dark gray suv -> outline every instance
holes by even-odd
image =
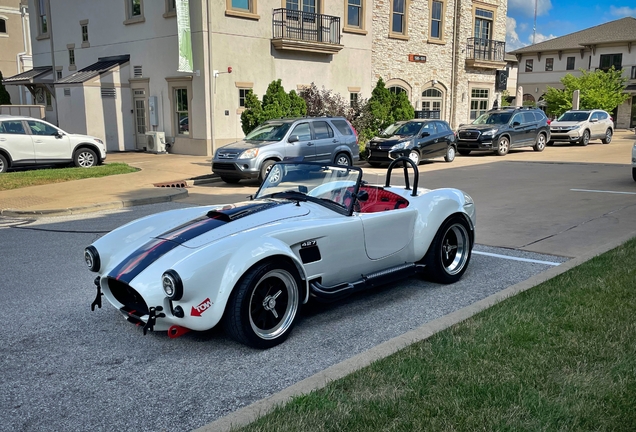
[[[359,159],[358,134],[345,117],[308,117],[306,118],[278,119],[266,121],[251,132],[242,140],[219,148],[215,153],[212,163],[212,171],[220,176],[222,180],[228,183],[237,183],[242,179],[258,179],[262,182],[276,162],[285,160],[298,159],[309,162],[333,163],[339,165],[351,165]]]

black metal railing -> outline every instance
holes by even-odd
[[[333,44],[340,44],[340,17],[305,12],[291,9],[280,8],[273,11],[273,39],[287,39],[312,42],[317,42]]]
[[[478,38],[472,37],[474,38],[468,38],[467,43],[467,59],[494,61],[504,61],[505,53],[505,42],[488,39]]]
[[[441,119],[441,111],[439,110],[423,110],[417,111],[416,109],[415,114],[415,118],[418,119]]]

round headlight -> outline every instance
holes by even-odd
[[[85,249],[84,254],[84,258],[89,270],[95,272],[99,271],[101,265],[100,260],[99,254],[97,250],[94,246],[90,246]]]
[[[177,301],[181,299],[183,295],[183,285],[181,279],[175,270],[167,270],[162,276],[162,285],[164,292],[169,299]]]

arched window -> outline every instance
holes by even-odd
[[[6,19],[4,18],[0,18],[0,34],[7,34],[7,28]]]
[[[522,102],[523,106],[535,106],[535,103],[536,101],[533,95],[531,94],[525,94],[524,93]]]
[[[420,113],[419,118],[429,118],[440,119],[442,118],[443,96],[442,92],[439,90],[434,88],[430,88],[422,92],[421,109]]]
[[[398,86],[392,86],[387,89],[392,93],[396,95],[400,93],[407,93],[407,90],[402,87]]]

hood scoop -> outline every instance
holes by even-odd
[[[224,207],[224,208],[212,210],[207,213],[208,218],[219,220],[225,222],[229,222],[240,219],[244,217],[282,205],[288,204],[290,203],[282,202],[263,200],[258,200]]]

